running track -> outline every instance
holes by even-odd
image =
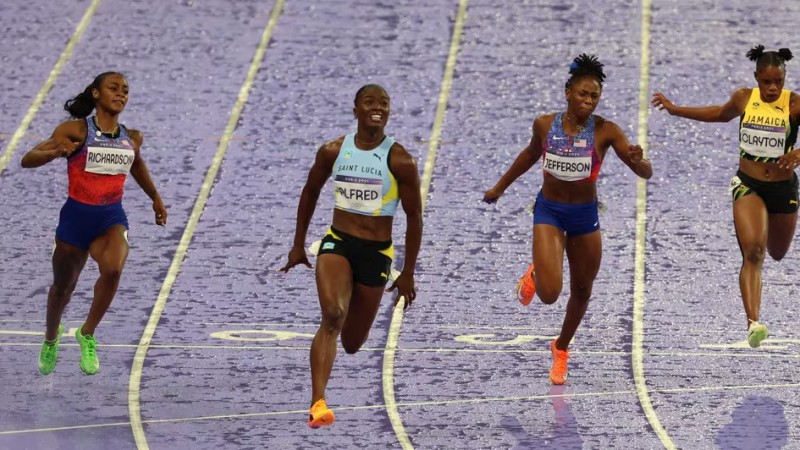
[[[800,5],[784,2],[655,1],[643,52],[642,3],[618,0],[575,7],[558,3],[462,1],[468,14],[460,18],[458,1],[339,2],[173,1],[144,5],[116,0],[59,2],[62,14],[48,14],[53,2],[34,0],[1,8],[0,144],[5,152],[28,112],[33,118],[0,176],[0,244],[8,266],[0,277],[2,304],[0,448],[552,448],[800,448],[795,302],[794,251],[782,263],[766,262],[763,316],[773,336],[759,352],[742,347],[743,322],[736,278],[739,262],[726,187],[735,169],[735,124],[704,125],[653,112],[642,126],[638,121],[642,57],[650,55],[648,93],[659,89],[683,105],[723,102],[735,87],[751,84],[752,67],[742,54],[755,43],[785,47]],[[291,241],[297,198],[318,145],[353,128],[352,94],[366,81],[384,84],[393,98],[393,116],[387,129],[424,165],[433,163],[425,213],[425,233],[417,280],[419,299],[389,333],[393,314],[388,297],[364,351],[352,356],[340,352],[327,397],[338,413],[335,426],[313,432],[303,423],[309,395],[308,347],[319,316],[311,271],[300,268],[278,275]],[[102,371],[91,379],[79,373],[75,341],[65,337],[57,371],[46,379],[36,372],[53,231],[66,188],[65,167],[55,163],[30,172],[19,169],[21,155],[65,117],[59,105],[84,88],[95,74],[111,68],[125,72],[132,87],[124,122],[145,132],[145,156],[171,214],[166,229],[155,227],[146,197],[131,182],[124,202],[131,222],[131,254],[118,296],[98,332]],[[599,54],[609,74],[598,113],[617,122],[632,140],[648,144],[656,174],[644,189],[612,153],[606,160],[598,191],[609,212],[602,216],[604,258],[591,307],[575,339],[567,387],[549,386],[547,342],[558,332],[565,304],[518,306],[510,293],[530,254],[530,202],[541,181],[538,168],[516,183],[496,206],[483,206],[481,197],[529,139],[531,118],[563,107],[562,87],[570,58],[583,51]],[[69,329],[81,325],[97,270],[90,262],[65,317]],[[30,107],[86,13],[96,7],[38,109]],[[321,235],[329,221],[332,195],[325,191],[310,229],[309,242]],[[636,234],[637,196],[646,201],[641,231]],[[405,216],[399,214],[395,233],[401,257]],[[635,260],[637,238],[644,246],[643,265]],[[436,112],[440,96],[447,106],[444,121]],[[790,61],[787,86],[797,91]],[[395,368],[382,375],[387,359]],[[641,274],[641,296],[634,281]]]

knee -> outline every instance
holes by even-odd
[[[571,287],[571,297],[579,301],[588,302],[591,296],[592,292],[592,283],[577,283],[576,285]]]
[[[111,264],[109,265],[103,265],[99,267],[100,276],[108,279],[119,280],[121,276],[123,269],[123,265]]]
[[[322,328],[328,331],[334,331],[338,332],[341,331],[346,317],[346,313],[345,309],[337,305],[323,308],[322,313]]]
[[[347,339],[342,339],[342,345],[344,349],[347,354],[354,354],[358,352],[363,344],[363,341],[359,342],[355,342],[346,340]]]
[[[562,283],[560,279],[553,281],[549,281],[545,278],[537,276],[536,280],[536,294],[542,303],[549,305],[555,303],[558,299],[561,293],[562,287]]]
[[[51,295],[60,300],[66,300],[70,298],[75,289],[77,284],[77,279],[76,281],[63,283],[55,282],[52,284],[50,289]]]
[[[755,264],[759,265],[763,263],[765,256],[766,251],[764,246],[760,244],[751,244],[753,245],[743,246],[742,249],[743,258],[746,263]],[[780,258],[782,258],[784,254],[780,254]],[[775,257],[774,255],[771,256]]]

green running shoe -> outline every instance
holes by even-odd
[[[42,345],[39,357],[38,365],[40,373],[44,375],[47,375],[53,372],[57,363],[58,349],[59,342],[64,330],[63,324],[59,324],[56,340],[50,341],[45,340]]]
[[[80,346],[81,352],[80,363],[80,367],[83,372],[89,375],[95,374],[99,369],[99,361],[96,352],[96,339],[91,335],[82,335],[82,326],[76,330],[75,337]]]
[[[762,341],[764,341],[768,336],[768,328],[763,324],[755,321],[750,323],[748,334],[748,343],[751,348],[756,348],[760,347]]]

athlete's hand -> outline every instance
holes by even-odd
[[[405,298],[404,310],[408,308],[416,298],[416,292],[413,275],[409,274],[405,272],[401,272],[399,276],[395,279],[393,283],[385,292],[390,292],[396,289],[397,290],[397,294],[392,305],[396,306],[402,296]]]
[[[499,198],[503,195],[504,191],[500,190],[494,187],[485,192],[483,199],[483,202],[490,204],[496,203]]]
[[[630,159],[633,163],[637,164],[643,160],[644,151],[640,145],[630,145],[629,150],[629,155]]]
[[[152,205],[155,215],[155,224],[163,226],[167,223],[167,211],[160,197],[157,196],[153,201],[153,205]]]
[[[660,110],[665,110],[671,115],[675,112],[676,106],[665,96],[661,93],[655,93],[652,98],[651,103],[653,106]]]
[[[794,170],[800,166],[800,149],[796,149],[778,157],[777,165],[782,169]]]
[[[279,270],[283,272],[288,272],[288,270],[297,265],[303,264],[310,268],[314,268],[313,267],[310,262],[309,262],[304,248],[302,247],[293,247],[290,251],[288,255],[288,263],[283,267]]]
[[[52,138],[45,141],[41,144],[41,150],[45,151],[51,154],[53,159],[70,156],[73,153],[81,146],[81,142],[73,142],[66,138],[59,139],[57,140]]]

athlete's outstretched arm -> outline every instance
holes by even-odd
[[[396,303],[402,295],[406,300],[404,308],[408,308],[416,297],[414,278],[416,263],[420,247],[423,226],[422,211],[422,203],[420,189],[420,181],[417,166],[410,154],[401,146],[395,143],[391,150],[391,170],[398,183],[398,193],[402,206],[407,218],[407,226],[405,238],[405,255],[403,268],[400,274],[387,291],[397,289]]]
[[[165,225],[167,221],[167,211],[150,175],[149,170],[144,160],[141,155],[141,149],[143,142],[143,134],[138,130],[129,129],[128,132],[133,142],[135,153],[135,158],[130,170],[132,176],[140,187],[152,201],[152,206],[155,216],[155,223],[159,225]]]
[[[748,88],[742,88],[733,92],[729,100],[724,105],[696,107],[690,107],[678,106],[674,104],[663,94],[659,92],[654,94],[650,104],[660,110],[665,110],[672,115],[704,122],[727,122],[739,116],[743,113],[752,90]]]
[[[619,158],[638,176],[645,179],[650,179],[653,173],[651,164],[649,160],[643,158],[643,149],[638,145],[632,145],[618,125],[610,121],[606,121],[604,125],[609,127],[610,144]]]
[[[518,178],[525,173],[538,161],[542,154],[544,146],[544,139],[547,135],[547,128],[543,116],[539,116],[534,121],[532,128],[533,130],[531,139],[529,143],[520,153],[510,167],[500,179],[493,188],[489,189],[485,194],[483,200],[486,203],[495,203],[503,194],[508,187]]]
[[[293,244],[288,256],[288,263],[279,270],[285,272],[300,263],[312,268],[305,251],[305,241],[308,229],[322,188],[332,172],[333,165],[337,157],[344,138],[342,138],[324,144],[319,148],[314,162],[309,172],[308,177],[301,194],[297,210],[296,226]]]
[[[49,139],[41,142],[35,146],[24,155],[21,161],[22,168],[34,168],[46,164],[55,159],[63,157],[67,157],[80,147],[84,138],[81,137],[80,126],[84,122],[74,121],[67,121],[57,126]]]

